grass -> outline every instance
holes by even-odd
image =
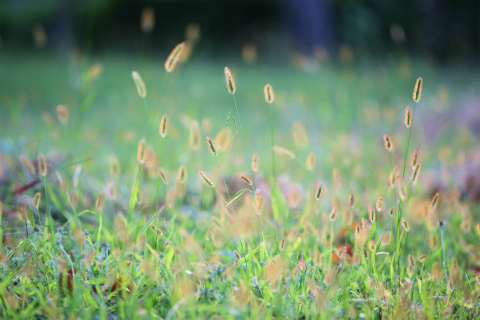
[[[308,73],[292,66],[246,65],[238,61],[203,62],[196,58],[181,64],[166,77],[161,61],[111,55],[67,60],[35,55],[1,54],[0,95],[0,186],[2,246],[0,252],[0,317],[12,319],[61,317],[87,319],[128,318],[174,319],[179,318],[257,319],[364,318],[444,318],[473,319],[479,316],[480,285],[477,274],[480,264],[479,204],[470,200],[460,178],[452,173],[460,160],[478,151],[478,138],[454,117],[444,122],[432,138],[430,123],[478,97],[476,72],[457,68],[439,69],[423,61],[388,61],[380,66],[368,62],[323,64],[321,69]],[[414,108],[414,128],[403,125],[405,106],[413,106],[412,94],[415,81],[421,75],[425,81],[421,100]],[[236,80],[235,113],[243,140],[231,118],[232,98],[225,86],[223,67],[228,64]],[[413,184],[409,158],[418,146],[422,168],[417,184]],[[131,73],[138,70],[148,90],[145,98],[138,97]],[[200,125],[200,149],[190,148],[190,129],[195,119]],[[59,123],[54,110],[59,103],[70,108],[68,124]],[[38,155],[45,155],[50,168],[45,178],[35,169]],[[295,153],[295,160],[272,154],[272,142]],[[163,138],[157,134],[161,116],[169,115],[169,133]],[[264,85],[271,83],[276,99],[271,105],[264,101]],[[145,159],[137,160],[137,144],[146,137]],[[252,154],[259,154],[260,171],[250,174]],[[390,153],[383,147],[383,134],[390,135],[394,147]],[[251,194],[239,175],[248,175],[255,186]],[[389,175],[396,166],[398,178],[393,188],[388,185]],[[204,186],[198,171],[205,172],[215,187]],[[434,209],[429,206],[434,192],[440,192],[440,202]],[[211,136],[215,144],[216,156],[211,154],[205,137]],[[311,151],[315,156],[316,167],[304,164]],[[305,126],[308,139],[293,138]],[[36,193],[42,194],[38,209],[32,202]],[[317,200],[318,185],[322,184],[322,196]],[[168,181],[157,173],[160,165]],[[180,178],[178,172],[183,164],[186,170]],[[263,196],[253,199],[255,189]],[[375,206],[381,195],[383,206]],[[404,218],[409,228],[401,226]]]

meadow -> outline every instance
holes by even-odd
[[[468,116],[478,112],[478,71],[454,65],[441,67],[424,59],[391,56],[381,63],[356,58],[353,53],[316,60],[298,55],[290,63],[281,65],[262,60],[251,65],[237,58],[206,59],[192,54],[188,60],[180,47],[169,56],[125,56],[114,53],[92,56],[73,51],[68,58],[38,53],[3,53],[0,62],[0,215],[2,243],[0,253],[0,317],[4,319],[49,318],[98,319],[335,319],[444,319],[477,319],[480,315],[480,208],[474,184],[468,182],[480,164],[478,138]]]

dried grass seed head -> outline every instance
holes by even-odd
[[[189,143],[191,149],[194,150],[198,150],[200,147],[200,143],[201,137],[199,123],[195,120],[193,121],[192,121],[190,126]]]
[[[230,69],[229,68],[225,66],[224,70],[226,81],[226,83],[227,89],[230,94],[234,94],[236,91],[236,87],[234,79]]]
[[[177,64],[181,57],[182,53],[182,52],[185,46],[185,42],[183,42],[179,44],[175,46],[175,47],[170,54],[165,62],[165,70],[170,73],[174,70]]]
[[[199,169],[199,174],[201,178],[205,185],[212,188],[215,186],[213,182],[210,178],[204,171],[200,170]]]
[[[207,135],[206,141],[207,139],[207,144],[209,151],[213,154],[211,155],[217,156],[217,154],[218,154],[215,146],[213,140],[209,137]]]
[[[316,158],[314,153],[312,152],[310,152],[306,160],[306,164],[305,164],[307,169],[309,170],[313,170],[315,168],[316,162]]]
[[[252,171],[257,172],[258,172],[259,168],[259,157],[257,153],[254,153],[252,157],[251,167]]]
[[[272,147],[274,152],[279,155],[280,155],[288,159],[290,159],[292,160],[296,158],[295,154],[291,151],[285,148],[278,146],[277,147],[276,145]]]
[[[273,103],[274,99],[274,93],[271,85],[270,84],[266,84],[268,85],[265,85],[264,90],[265,99],[267,103]]]
[[[159,134],[164,138],[166,137],[168,133],[169,123],[169,119],[168,115],[163,115],[160,122],[159,129]]]
[[[405,126],[408,128],[412,125],[413,121],[413,116],[412,111],[410,107],[406,107],[405,111],[405,115],[404,122]]]
[[[137,91],[138,95],[142,98],[145,98],[147,94],[146,87],[143,80],[140,75],[137,71],[133,71],[132,73],[132,77],[136,86]]]
[[[392,151],[393,147],[393,143],[391,137],[388,135],[386,134],[383,136],[385,149],[389,151]]]
[[[45,176],[48,174],[48,167],[46,159],[44,155],[42,154],[40,154],[38,158],[38,173],[39,171],[40,175]]]
[[[413,100],[418,103],[421,97],[423,86],[423,78],[421,77],[419,77],[416,82],[414,89],[413,96]]]

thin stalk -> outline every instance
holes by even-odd
[[[276,170],[275,157],[275,153],[273,149],[274,144],[275,146],[274,139],[274,131],[273,106],[274,105],[270,104],[270,122],[271,144],[272,150],[271,148],[272,160],[272,171],[274,183],[273,188],[277,187],[276,186]],[[272,190],[272,194],[273,196],[273,192]]]
[[[417,102],[415,102],[414,107],[412,118],[412,123],[410,127],[409,133],[405,148],[404,163],[402,177],[402,179],[404,179],[406,167],[407,158],[408,154],[411,135],[413,127],[413,123],[415,114],[416,106]]]
[[[252,171],[250,165],[249,167],[249,162],[244,138],[243,133],[240,116],[239,115],[238,107],[236,101],[235,94],[232,94],[237,114],[240,130],[241,135],[244,148],[245,155],[246,159],[246,164],[247,166],[251,177],[253,177]],[[253,196],[254,199],[255,197],[255,186],[252,180]]]
[[[443,265],[446,278],[446,279],[448,283],[448,277],[446,265],[446,258],[445,251],[444,240],[443,229],[443,225],[440,226],[441,240],[442,245],[443,259]]]

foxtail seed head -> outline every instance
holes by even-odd
[[[408,128],[412,125],[413,121],[413,116],[412,111],[410,107],[406,107],[405,112],[405,116],[404,123],[407,128]]]
[[[240,175],[240,178],[248,185],[252,185],[251,179],[246,175],[242,175],[244,174]]]
[[[280,241],[279,246],[280,251],[284,251],[286,243],[286,236],[283,236]]]
[[[184,184],[186,182],[187,178],[187,170],[185,165],[181,165],[179,168],[177,176],[177,178],[180,182],[180,183]]]
[[[23,156],[20,156],[19,159],[22,164],[27,171],[31,174],[34,175],[35,173],[35,167],[32,161],[29,159]]]
[[[38,209],[40,205],[42,194],[39,192],[37,192],[34,197],[33,200],[34,207],[38,210]]]
[[[217,156],[217,151],[214,144],[213,140],[209,137],[207,136],[207,145],[209,149],[209,151],[213,154],[211,155]]]
[[[273,146],[273,151],[278,154],[288,159],[289,159],[293,160],[296,157],[294,153],[287,149],[279,146],[274,145],[276,146]]]
[[[310,152],[308,156],[307,155],[306,164],[306,168],[309,170],[313,170],[315,167],[316,162],[316,158],[313,152]]]
[[[45,176],[48,174],[48,167],[47,162],[45,156],[41,154],[38,158],[38,173],[39,171],[40,175]]]
[[[413,100],[418,103],[421,97],[423,85],[423,78],[421,77],[419,77],[416,82],[414,89],[413,96]]]
[[[398,168],[396,167],[394,167],[389,176],[389,186],[392,188],[394,188],[399,178]]]
[[[157,173],[159,174],[161,178],[164,183],[164,184],[168,185],[169,181],[168,177],[166,173],[163,168],[159,167],[157,169]]]
[[[207,186],[212,188],[214,187],[214,183],[213,182],[207,175],[204,171],[200,170],[199,169],[199,174],[202,180]]]
[[[367,259],[368,259],[369,255],[369,254],[368,250],[364,247],[362,247],[362,253],[364,258]]]
[[[137,149],[137,161],[141,164],[143,164],[145,159],[144,157],[145,151],[145,140],[143,139],[139,141]]]
[[[316,194],[316,200],[318,201],[322,196],[323,192],[323,188],[324,188],[322,184],[320,184],[317,189]]]
[[[138,95],[142,98],[145,98],[147,94],[146,87],[140,75],[137,71],[133,71],[132,73],[132,77],[136,86],[137,91]]]
[[[356,198],[354,194],[352,193],[351,192],[349,199],[349,203],[352,209],[353,208],[354,208],[356,202]]]
[[[102,211],[105,206],[105,195],[102,191],[100,194],[99,192],[96,202],[95,207],[97,211]]]
[[[295,143],[298,147],[303,148],[307,147],[309,143],[308,136],[306,129],[304,125],[301,121],[295,121],[292,126],[292,132],[293,138]]]
[[[480,223],[477,223],[476,226],[477,232],[480,237]]]
[[[376,208],[377,212],[381,212],[383,210],[384,204],[384,200],[383,196],[379,196],[379,197],[376,203]]]
[[[194,150],[198,150],[200,147],[200,131],[199,124],[196,120],[192,121],[190,127],[189,144],[191,149]]]
[[[432,211],[435,210],[438,205],[440,198],[439,200],[440,195],[441,194],[437,192],[437,194],[436,192],[432,198],[430,207]]]
[[[264,205],[264,199],[263,194],[259,191],[261,190],[257,190],[255,194],[254,203],[256,210],[256,214],[259,215],[260,215]]]
[[[409,232],[410,228],[409,230],[409,224],[405,218],[402,218],[401,220],[401,224],[405,231],[408,232]]]
[[[165,70],[170,73],[174,70],[176,66],[178,61],[180,60],[182,52],[185,46],[185,42],[183,42],[179,44],[175,46],[175,47],[170,54],[165,63]]]
[[[376,244],[374,240],[371,240],[369,243],[369,249],[372,253],[375,252],[376,248]]]
[[[69,117],[69,109],[64,105],[63,104],[59,104],[56,108],[56,111],[57,117],[61,123],[65,125],[68,123]]]
[[[337,209],[334,207],[333,207],[330,213],[329,218],[331,222],[334,222],[337,216]]]
[[[267,103],[273,103],[274,99],[274,93],[271,85],[270,84],[266,84],[268,85],[265,85],[264,90],[265,99]]]
[[[257,153],[254,153],[252,157],[251,167],[252,171],[257,172],[258,172],[259,168],[259,157]]]
[[[234,94],[236,91],[236,87],[234,79],[230,69],[227,67],[225,67],[224,71],[226,80],[226,84],[228,91],[230,94]]]
[[[389,135],[386,134],[383,136],[385,149],[389,151],[392,151],[393,145],[392,140]]]
[[[164,138],[167,136],[168,132],[169,124],[169,120],[168,115],[163,115],[163,116],[160,122],[159,130],[159,134]]]
[[[421,163],[418,163],[415,168],[413,174],[413,185],[415,185],[417,183],[420,171],[422,166]]]
[[[376,219],[376,214],[375,210],[370,210],[369,215],[369,219],[372,224],[375,223]]]
[[[142,10],[141,15],[141,28],[143,32],[147,33],[151,32],[154,28],[155,24],[155,13],[153,8],[151,7],[147,7]]]
[[[410,165],[412,169],[415,169],[416,167],[419,163],[419,150],[417,147],[413,154],[410,163]]]

